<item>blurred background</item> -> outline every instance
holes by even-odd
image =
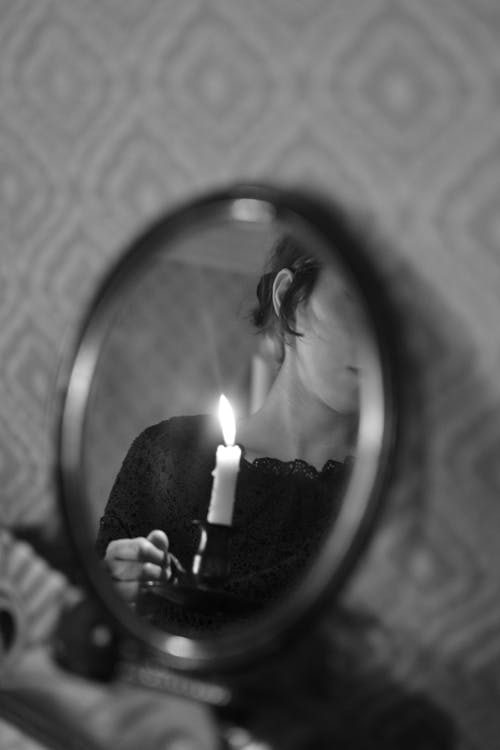
[[[409,461],[391,523],[383,530],[349,592],[352,602],[368,609],[384,623],[386,636],[375,648],[403,683],[428,694],[454,718],[461,748],[498,748],[500,681],[500,461],[500,336],[500,4],[495,0],[253,0],[5,0],[0,5],[0,348],[2,367],[0,410],[1,523],[13,530],[48,526],[57,515],[53,480],[56,377],[61,354],[70,343],[97,282],[138,232],[159,213],[200,191],[245,178],[321,188],[370,220],[372,214],[388,243],[378,247],[400,300],[408,306],[408,344],[422,363],[420,430],[425,430],[426,461]]]

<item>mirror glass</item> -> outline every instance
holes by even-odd
[[[346,563],[371,512],[388,442],[387,388],[378,332],[366,292],[348,255],[356,250],[320,230],[299,210],[286,210],[268,197],[226,195],[212,202],[202,201],[159,223],[131,246],[101,289],[84,326],[70,374],[61,427],[61,461],[66,512],[71,491],[70,523],[98,586],[117,593],[112,608],[123,606],[131,617],[154,631],[163,651],[182,657],[193,643],[228,645],[235,637],[268,632],[271,622],[289,621],[294,611],[307,608]]]

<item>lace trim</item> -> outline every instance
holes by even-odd
[[[272,457],[257,457],[251,460],[246,458],[243,451],[241,461],[250,468],[267,470],[276,475],[301,475],[308,478],[317,478],[323,475],[344,470],[348,462],[348,458],[343,462],[333,459],[328,459],[320,470],[306,461],[298,458],[286,461]]]

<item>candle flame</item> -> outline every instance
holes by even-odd
[[[220,396],[219,407],[219,418],[221,425],[223,435],[226,446],[234,446],[236,431],[234,414],[231,406],[227,398],[223,394]]]

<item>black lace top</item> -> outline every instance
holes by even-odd
[[[260,608],[291,586],[318,546],[337,512],[347,472],[347,464],[330,459],[320,471],[301,459],[285,462],[272,458],[245,459],[243,451],[237,482],[231,538],[229,545],[231,574],[224,588]],[[192,521],[206,519],[210,498],[216,446],[223,441],[217,421],[207,416],[174,417],[148,428],[138,436],[131,446],[113,486],[98,532],[97,551],[103,557],[110,540],[127,537],[146,536],[154,529],[163,529],[169,538],[170,550],[189,571],[198,546],[199,531]],[[186,628],[211,627],[215,618],[193,612],[175,611],[176,606],[157,600],[149,608],[150,617],[157,624],[175,632],[175,622],[179,623],[183,633]]]

